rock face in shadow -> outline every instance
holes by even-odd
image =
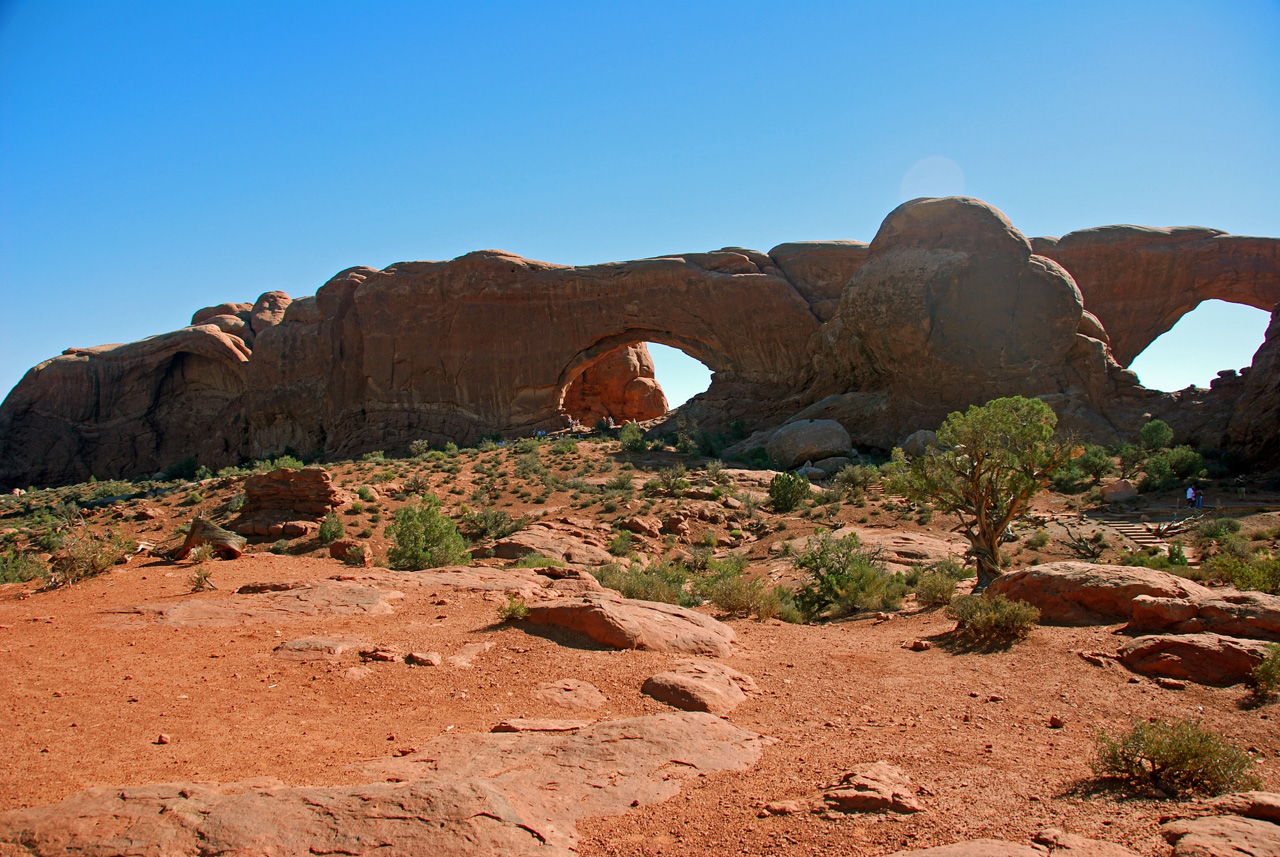
[[[1198,302],[1213,296],[1270,308],[1280,302],[1276,239],[1230,236],[1210,230],[1109,227],[1029,242],[1001,212],[978,199],[914,199],[890,213],[872,242],[799,242],[779,245],[767,254],[740,248],[580,267],[547,264],[491,249],[444,261],[343,270],[310,297],[292,300],[282,292],[201,309],[188,328],[128,345],[73,350],[33,368],[0,407],[0,488],[150,473],[192,455],[214,468],[292,450],[343,458],[376,449],[404,450],[415,440],[469,444],[486,434],[517,436],[568,427],[571,416],[640,419],[666,409],[642,343],[657,342],[680,348],[713,370],[711,388],[682,407],[681,414],[695,429],[769,431],[791,421],[833,419],[845,427],[854,445],[888,449],[921,429],[935,430],[947,413],[1003,395],[1038,396],[1055,408],[1062,426],[1103,444],[1128,439],[1151,414],[1168,420],[1180,436],[1263,460],[1280,457],[1276,324],[1246,377],[1225,378],[1210,392],[1163,394],[1143,389],[1123,364]]]

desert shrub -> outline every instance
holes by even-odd
[[[778,597],[766,583],[759,579],[748,579],[740,575],[715,579],[704,590],[707,598],[716,606],[732,617],[745,617],[767,613],[760,618],[771,618],[779,611]]]
[[[1196,527],[1196,545],[1203,545],[1213,541],[1221,540],[1228,536],[1239,532],[1242,526],[1240,520],[1230,517],[1223,516],[1207,518],[1199,522]]]
[[[961,636],[980,644],[990,643],[995,644],[1012,642],[1029,636],[1039,618],[1040,610],[1022,601],[1011,600],[1000,594],[990,598],[980,595],[963,595],[952,600],[946,609],[947,617],[957,622],[956,632]]]
[[[518,621],[525,619],[529,612],[527,604],[523,598],[515,594],[509,594],[506,602],[498,607],[498,620],[504,623]]]
[[[1198,723],[1185,720],[1168,721],[1133,722],[1128,732],[1113,736],[1104,731],[1097,732],[1093,770],[1097,776],[1116,779],[1138,792],[1156,791],[1170,796],[1213,795],[1259,787],[1259,780],[1252,770],[1252,761],[1248,755]]]
[[[370,488],[366,486],[361,486],[357,489],[356,493],[359,498],[366,503],[374,501],[374,495]]]
[[[394,521],[387,529],[387,533],[394,543],[387,553],[388,560],[394,569],[412,571],[466,563],[468,555],[465,542],[452,521],[440,511],[440,501],[429,494],[422,503],[404,506],[397,510]]]
[[[1048,533],[1043,529],[1038,529],[1032,536],[1027,539],[1026,545],[1033,549],[1040,549],[1046,546],[1050,540]]]
[[[689,481],[685,479],[686,469],[681,463],[661,469],[658,475],[658,481],[662,490],[668,493],[676,494],[690,487]]]
[[[35,556],[12,549],[0,555],[0,584],[20,582],[26,582],[45,575],[47,569]]]
[[[1138,439],[1140,448],[1147,451],[1156,451],[1168,448],[1173,440],[1173,431],[1163,420],[1155,419],[1148,422],[1140,429]]]
[[[514,567],[521,568],[536,568],[563,567],[566,563],[562,560],[546,556],[536,553],[532,553],[521,558],[516,562]]]
[[[319,528],[317,535],[319,540],[323,544],[329,544],[341,538],[344,534],[345,528],[341,521],[335,512],[329,511],[326,515]]]
[[[188,582],[191,594],[214,588],[210,578],[212,573],[211,570],[202,566],[198,566],[193,569],[193,573]]]
[[[837,489],[846,495],[855,498],[860,497],[871,483],[880,478],[879,469],[861,464],[849,464],[840,469],[836,474],[833,481]]]
[[[382,463],[385,459],[385,451],[381,450],[376,450],[365,453],[361,456],[360,461],[363,463]]]
[[[197,546],[188,553],[186,559],[195,565],[214,559],[216,552],[214,545],[206,543]]]
[[[618,563],[606,563],[592,572],[602,586],[619,591],[624,597],[689,606],[693,606],[694,599],[684,590],[688,580],[687,570],[678,563],[662,562],[645,569],[635,564],[624,570]]]
[[[432,444],[429,440],[420,439],[411,442],[409,446],[410,455],[416,458],[425,458],[432,450]]]
[[[1273,595],[1280,595],[1280,558],[1260,552],[1250,557],[1243,558],[1231,553],[1221,553],[1207,559],[1201,566],[1212,571],[1212,579],[1227,581],[1240,590],[1254,590]]]
[[[84,579],[103,573],[124,559],[135,545],[113,532],[101,537],[85,529],[68,535],[63,546],[63,552],[55,557],[45,577],[46,588],[55,588],[76,583]]]
[[[780,513],[784,513],[792,511],[804,501],[809,499],[811,494],[811,488],[808,478],[797,474],[787,473],[778,473],[771,480],[768,491],[769,500],[774,511]]]
[[[917,600],[922,607],[936,607],[948,604],[954,596],[957,580],[945,574],[934,572],[929,572],[922,575],[915,587]]]
[[[631,532],[623,530],[617,533],[610,541],[608,545],[608,551],[615,556],[623,557],[628,556],[632,551],[633,541],[633,536]]]
[[[522,529],[528,523],[524,518],[514,519],[505,511],[490,507],[474,511],[467,511],[463,517],[463,528],[467,536],[474,541],[504,538]]]
[[[845,616],[864,609],[898,609],[908,587],[887,573],[876,555],[863,550],[857,536],[852,534],[837,540],[823,532],[815,539],[809,540],[804,551],[795,559],[795,566],[809,572],[808,580],[795,594],[795,604],[807,620]]]
[[[618,437],[623,450],[634,452],[645,451],[648,447],[640,427],[633,422],[628,422],[620,429]]]
[[[1096,484],[1115,470],[1115,463],[1109,451],[1104,447],[1094,444],[1086,444],[1082,455],[1074,460],[1074,466],[1091,479],[1092,484]]]
[[[1268,646],[1268,652],[1265,658],[1256,666],[1252,672],[1251,682],[1256,696],[1260,702],[1267,702],[1276,697],[1280,692],[1280,643],[1273,643]]]
[[[549,474],[548,468],[543,464],[534,450],[520,456],[516,464],[516,475],[521,478],[540,478]]]
[[[705,464],[704,470],[708,479],[714,483],[721,484],[728,484],[729,480],[729,476],[725,471],[725,466],[722,460],[716,459],[712,459]]]
[[[1050,483],[1054,491],[1065,494],[1076,494],[1081,492],[1086,488],[1085,481],[1087,475],[1072,462],[1068,463],[1055,472],[1051,478]]]
[[[1136,475],[1145,460],[1146,456],[1141,448],[1133,444],[1124,444],[1115,451],[1119,464],[1119,474],[1121,478],[1128,479]]]
[[[1204,457],[1188,446],[1179,446],[1152,455],[1147,459],[1143,478],[1139,484],[1139,490],[1145,492],[1165,490],[1174,486],[1181,480],[1186,480],[1200,475],[1205,469]]]

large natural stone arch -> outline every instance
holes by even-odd
[[[281,324],[264,331],[255,344],[249,412],[251,454],[267,453],[285,439],[300,450],[316,445],[335,455],[379,445],[393,448],[419,438],[471,440],[483,433],[521,434],[566,425],[560,405],[567,384],[591,362],[620,346],[652,340],[680,348],[715,370],[715,379],[705,401],[726,419],[742,413],[783,414],[812,377],[807,343],[821,327],[808,302],[765,254],[745,250],[729,250],[575,268],[533,261],[498,251],[479,251],[449,262],[404,263],[382,270],[354,269],[341,273],[318,291],[314,309],[290,307]]]
[[[1216,230],[1197,227],[1160,228],[1120,225],[1075,231],[1060,238],[1032,238],[1035,253],[1054,259],[1071,273],[1084,297],[1085,306],[1106,328],[1115,360],[1126,368],[1144,349],[1205,300],[1216,299],[1249,305],[1269,312],[1280,300],[1280,239],[1232,235]]]

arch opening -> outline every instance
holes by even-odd
[[[1141,383],[1149,389],[1171,392],[1193,386],[1207,389],[1221,371],[1233,371],[1250,365],[1256,352],[1263,342],[1271,313],[1248,305],[1214,299],[1205,301],[1179,318],[1172,328],[1157,338],[1132,361],[1128,368],[1137,374]]]
[[[710,387],[713,370],[681,348],[663,343],[636,338],[629,342],[609,342],[607,350],[589,349],[598,352],[566,370],[560,398],[560,409],[577,424],[589,426],[610,419],[616,424],[631,421],[640,422],[659,418]]]

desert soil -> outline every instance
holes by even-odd
[[[0,810],[56,802],[86,787],[182,781],[230,782],[269,776],[290,785],[357,784],[367,763],[404,753],[442,735],[487,732],[507,718],[622,718],[670,710],[639,691],[645,679],[683,658],[677,654],[610,650],[572,632],[497,619],[504,597],[420,582],[412,572],[347,568],[318,545],[294,544],[298,555],[271,553],[272,539],[263,539],[238,560],[204,562],[216,589],[192,593],[192,565],[145,554],[74,586],[41,592],[38,581],[0,586]],[[1196,718],[1255,756],[1265,787],[1280,791],[1280,734],[1275,727],[1276,707],[1248,708],[1241,687],[1168,690],[1111,662],[1094,667],[1079,652],[1114,652],[1123,641],[1114,628],[1037,628],[1029,639],[1006,650],[973,654],[948,644],[952,621],[908,603],[903,611],[816,625],[729,619],[739,641],[724,663],[755,678],[760,692],[727,716],[730,723],[778,739],[747,772],[692,778],[674,799],[577,824],[585,855],[826,854],[876,855],[984,836],[1024,842],[1046,826],[1126,845],[1144,855],[1168,854],[1158,822],[1181,811],[1177,801],[1132,798],[1096,788],[1090,768],[1096,729],[1119,730],[1135,718]],[[926,811],[915,815],[760,815],[764,803],[808,797],[860,764],[884,760],[903,769],[920,788]],[[200,512],[225,520],[241,480],[225,477],[149,499],[110,504],[91,516],[91,526],[166,545],[176,544],[175,527]],[[516,455],[503,452],[459,457],[458,473],[401,461],[330,466],[336,481],[353,489],[422,474],[455,514],[485,476],[474,471],[477,460],[505,466]],[[390,610],[266,609],[274,595],[236,595],[245,584],[319,582],[341,577],[403,594],[384,596]],[[762,515],[756,536],[730,550],[750,556],[750,573],[786,580],[798,577],[773,544],[811,534],[819,523],[806,511],[788,516]],[[638,497],[606,513],[598,500],[555,491],[540,504],[520,496],[514,474],[495,502],[510,513],[589,516],[610,522],[641,510]],[[822,526],[849,524],[952,538],[940,514],[926,524],[885,510],[885,498],[872,496],[865,506],[845,502]],[[599,711],[569,711],[537,695],[540,684],[568,678],[590,681],[608,700]],[[1070,557],[1055,528],[1071,514],[1071,498],[1047,496],[1037,510],[1054,539],[1042,550],[1017,549],[1016,563]],[[275,651],[283,642],[312,635],[362,643],[328,660],[293,660]],[[626,457],[613,445],[583,442],[568,463],[597,481]],[[377,555],[385,555],[384,525],[401,501],[383,497],[361,516],[346,516],[348,536],[367,526]],[[361,661],[357,649],[377,647],[439,652],[446,660],[437,667]],[[675,461],[675,457],[637,459],[636,477]],[[154,522],[133,520],[142,506],[162,511]],[[704,535],[698,530],[669,548],[680,551]],[[1257,513],[1256,526],[1276,526],[1275,514]],[[923,652],[903,647],[915,639],[931,642]]]

